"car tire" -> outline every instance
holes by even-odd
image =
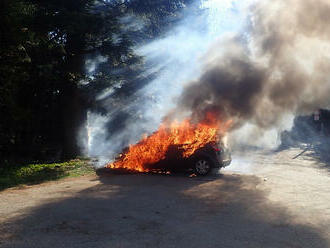
[[[204,176],[210,173],[210,172],[212,168],[212,164],[210,160],[206,158],[202,157],[198,158],[197,158],[194,163],[194,170],[197,175]]]

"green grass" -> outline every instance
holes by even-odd
[[[70,161],[61,163],[41,164],[33,164],[22,166],[18,166],[8,167],[0,169],[0,190],[24,184],[30,185],[52,180],[56,180],[67,177],[75,177],[94,173],[93,167],[89,164],[87,160],[76,159]]]

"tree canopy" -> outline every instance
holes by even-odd
[[[81,152],[76,139],[77,135],[86,118],[86,112],[90,107],[102,112],[94,98],[104,89],[123,79],[128,83],[135,79],[142,69],[143,59],[136,55],[133,48],[136,43],[152,39],[160,35],[170,26],[180,19],[180,13],[187,5],[192,4],[191,0],[172,1],[164,0],[156,1],[128,0],[124,1],[108,0],[2,0],[0,4],[0,96],[0,164],[12,160],[28,161],[43,160],[56,160],[75,157]],[[86,66],[91,60],[98,67],[91,70]],[[142,28],[129,28],[138,25],[138,19],[143,23]]]

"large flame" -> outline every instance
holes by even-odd
[[[186,158],[194,154],[195,151],[200,148],[211,142],[216,142],[221,137],[222,137],[231,125],[231,121],[222,122],[217,119],[214,114],[208,112],[202,122],[194,124],[190,118],[180,122],[175,121],[169,124],[165,123],[161,124],[158,130],[151,135],[143,138],[140,142],[134,145],[130,145],[127,151],[120,155],[116,161],[107,165],[106,168],[119,169],[123,169],[140,172],[147,172],[151,170],[146,167],[165,159],[166,153],[171,145],[180,145],[183,150],[182,156]]]

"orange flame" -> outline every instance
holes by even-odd
[[[134,145],[130,145],[127,151],[123,154],[114,162],[107,165],[106,168],[118,169],[122,168],[123,169],[140,172],[148,172],[149,170],[146,165],[154,164],[164,159],[165,159],[166,153],[171,145],[182,145],[183,151],[182,155],[185,159],[194,154],[195,151],[200,148],[211,142],[215,142],[224,135],[231,125],[231,120],[223,123],[216,119],[215,115],[209,112],[208,111],[203,122],[196,124],[192,123],[191,119],[187,119],[181,122],[174,121],[169,125],[164,124],[166,123],[161,124],[158,130],[151,135],[143,138],[140,142]]]

